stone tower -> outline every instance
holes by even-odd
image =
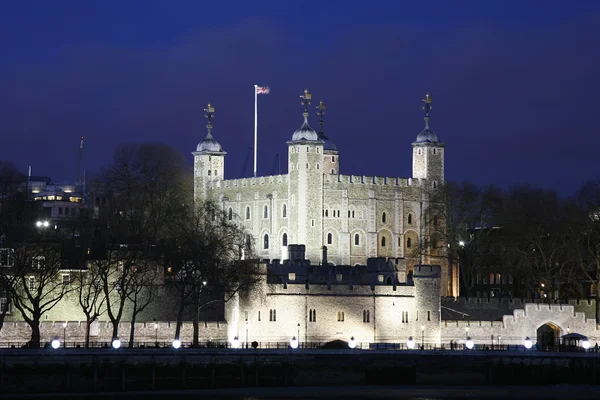
[[[319,122],[320,128],[318,135],[319,139],[323,142],[323,174],[337,175],[340,173],[339,168],[339,153],[335,144],[326,136],[323,128],[324,122],[323,117],[325,114],[326,106],[324,102],[320,100],[320,104],[316,108],[320,110],[316,113],[320,118]]]
[[[439,344],[441,341],[441,333],[440,326],[441,316],[440,287],[441,267],[436,265],[415,265],[413,274],[413,278],[415,289],[415,320],[413,336],[415,342],[420,344],[422,339],[425,343],[434,344]]]
[[[425,110],[425,127],[418,135],[415,142],[412,143],[413,149],[413,178],[426,179],[430,181],[428,184],[435,188],[439,185],[444,183],[444,144],[439,140],[434,132],[430,129],[429,124],[430,119],[429,115],[431,108],[432,99],[428,93],[423,101],[423,110]]]
[[[301,97],[304,108],[303,116],[304,121],[301,127],[294,132],[291,140],[287,142],[288,146],[289,199],[291,212],[289,224],[290,232],[290,243],[305,245],[307,250],[306,257],[316,263],[320,258],[320,249],[323,244],[322,239],[323,181],[323,142],[318,135],[310,126],[308,122],[308,108],[312,96],[306,89]]]
[[[224,165],[226,152],[224,152],[221,146],[212,136],[212,120],[215,109],[209,102],[207,108],[203,110],[206,112],[205,116],[208,120],[207,129],[207,136],[197,146],[196,151],[192,153],[194,157],[194,200],[206,200],[210,194],[207,190],[208,183],[224,179]]]

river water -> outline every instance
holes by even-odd
[[[458,386],[415,386],[407,387],[385,386],[320,387],[286,387],[178,391],[132,392],[104,393],[62,393],[0,396],[3,399],[44,399],[59,398],[63,400],[88,400],[92,398],[98,398],[114,400],[150,400],[159,399],[178,400],[182,399],[223,400],[315,400],[319,399],[340,400],[392,399],[397,400],[453,400],[457,399],[482,400],[506,399],[511,400],[540,400],[545,399],[575,400],[600,399],[600,386],[570,385],[556,385],[554,386],[478,386],[474,387]]]

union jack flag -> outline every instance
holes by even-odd
[[[268,87],[264,87],[256,86],[257,94],[269,94],[270,90],[270,88]]]

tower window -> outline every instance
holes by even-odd
[[[434,156],[436,153],[436,149],[434,148],[432,152],[433,152]]]
[[[337,316],[337,321],[340,322],[344,322],[345,318],[344,312],[342,311],[338,311]]]
[[[332,244],[332,235],[333,234],[329,233],[327,235],[327,244]]]
[[[363,322],[365,323],[369,323],[370,321],[370,310],[363,310]]]
[[[406,246],[407,248],[411,248],[412,244],[412,241],[410,237],[408,239],[407,237]]]
[[[384,247],[386,246],[386,238],[384,237],[382,237],[381,242],[381,246]]]
[[[263,216],[265,219],[268,218],[268,207],[266,204],[264,207]]]
[[[317,162],[316,167],[316,169],[320,169],[320,166]]]
[[[335,162],[335,156],[332,156],[332,162]]]
[[[328,210],[325,210],[325,217],[328,217]]]
[[[211,170],[208,170],[208,176],[211,176]]]
[[[309,312],[309,322],[316,322],[316,309],[310,309]]]
[[[335,174],[335,170],[333,168],[331,171],[331,174]]]
[[[282,209],[282,217],[285,218],[287,217],[287,209],[286,204],[283,204]]]
[[[309,163],[306,163],[306,168],[309,169]]]
[[[287,233],[284,233],[282,237],[282,246],[287,246],[288,244],[288,240]]]
[[[354,237],[354,244],[357,246],[361,245],[360,244],[360,238],[359,234],[355,234]]]
[[[250,208],[248,205],[246,208],[246,218],[247,220],[250,219]]]
[[[265,234],[263,240],[263,248],[265,249],[269,249],[269,238],[268,234]]]
[[[382,217],[382,223],[386,223],[386,214],[387,213],[383,212]]]
[[[408,214],[407,222],[408,224],[412,224],[412,214]]]
[[[232,214],[232,208],[230,207],[228,211],[228,219],[231,220],[232,220],[233,215]]]
[[[276,310],[274,309],[270,309],[269,312],[269,321],[274,322],[276,321]]]
[[[421,155],[422,153],[421,149],[418,150],[418,155]]]

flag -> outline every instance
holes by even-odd
[[[256,86],[257,94],[269,94],[270,90],[270,88],[268,87],[264,87]]]

